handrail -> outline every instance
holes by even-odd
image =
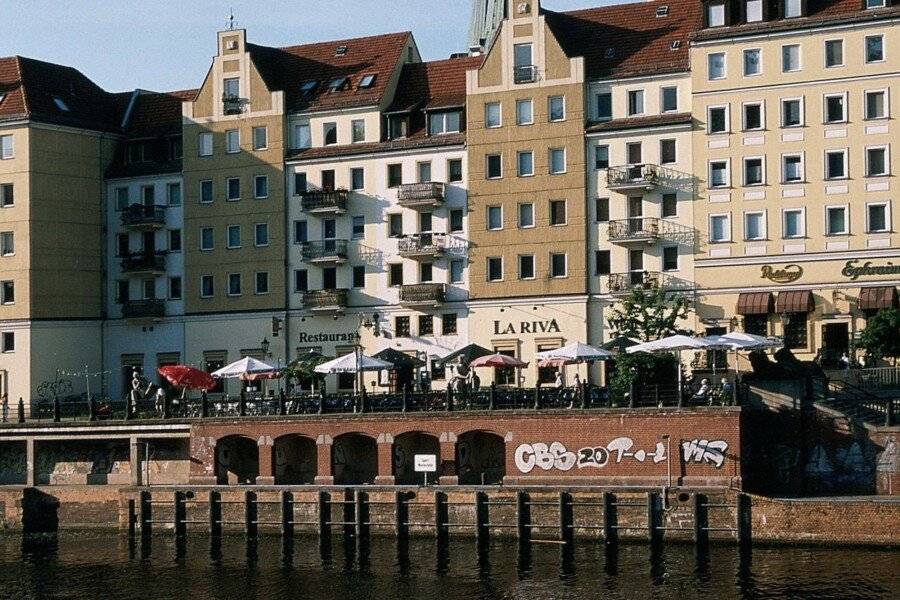
[[[121,267],[124,272],[145,271],[165,271],[166,256],[165,252],[158,251],[156,252],[138,252],[127,255],[122,258]]]
[[[336,190],[306,190],[300,192],[302,209],[306,211],[329,209],[342,210],[346,210],[350,191],[343,189]]]
[[[627,293],[634,289],[654,290],[659,289],[670,291],[690,291],[697,288],[694,283],[673,276],[669,274],[655,271],[635,271],[624,273],[610,273],[607,277],[607,285],[609,293]]]
[[[441,283],[422,283],[420,284],[409,284],[400,286],[400,302],[443,302],[446,294],[446,285]]]
[[[537,65],[519,65],[513,67],[513,76],[515,84],[532,83],[537,81]]]
[[[398,192],[398,200],[401,204],[410,202],[431,201],[443,201],[445,194],[445,184],[442,182],[420,182],[418,183],[400,184]]]
[[[340,239],[329,239],[318,241],[309,241],[302,244],[301,250],[303,258],[306,261],[318,259],[335,257],[342,258],[346,257],[348,248],[348,241]]]
[[[446,246],[446,238],[444,234],[440,233],[421,233],[401,238],[398,243],[398,251],[401,253],[438,253],[444,251]]]
[[[322,290],[311,290],[303,293],[303,306],[307,308],[325,308],[334,306],[343,307],[347,305],[348,289],[324,289]]]
[[[163,300],[159,299],[146,299],[144,300],[126,301],[122,303],[122,312],[123,318],[129,319],[134,318],[165,317],[165,305]]]
[[[121,223],[126,226],[132,225],[151,224],[163,224],[165,221],[165,206],[153,205],[132,204],[124,209],[120,216]]]

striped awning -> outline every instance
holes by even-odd
[[[861,288],[860,291],[858,305],[860,310],[874,310],[895,308],[898,304],[898,296],[896,287],[892,286],[885,286],[881,287],[875,287]]]
[[[777,313],[807,313],[813,311],[815,307],[813,296],[811,291],[807,290],[801,291],[790,291],[780,292],[777,297],[775,309]]]
[[[769,292],[754,292],[750,293],[741,293],[738,298],[736,310],[736,314],[745,315],[771,314],[773,306],[773,295]]]

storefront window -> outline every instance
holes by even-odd
[[[755,335],[768,336],[768,315],[763,314],[744,315],[744,332],[750,334]]]
[[[806,349],[808,345],[807,321],[808,317],[806,313],[790,313],[787,321],[785,325],[784,336],[784,342],[786,348],[793,349]]]

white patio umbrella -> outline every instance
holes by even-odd
[[[699,350],[710,349],[710,344],[702,339],[678,334],[626,348],[627,353],[645,352],[649,353],[666,352],[675,352],[678,364],[677,393],[679,398],[682,390],[681,358],[680,353],[684,350]]]
[[[610,359],[614,357],[614,354],[604,349],[577,342],[559,348],[536,353],[535,358],[539,360],[562,360],[571,363],[579,363]]]
[[[737,379],[738,365],[737,367],[738,352],[743,351],[752,351],[777,348],[783,345],[779,340],[758,335],[741,332],[733,332],[723,335],[715,335],[702,338],[711,344],[710,349],[725,350],[731,350],[735,352],[735,379]],[[712,367],[715,369],[715,362]]]
[[[325,374],[356,373],[362,372],[387,370],[393,367],[392,363],[354,352],[350,353],[319,365],[314,368],[314,372]]]
[[[214,378],[239,378],[243,376],[257,374],[275,372],[275,367],[251,357],[245,357],[211,373]]]

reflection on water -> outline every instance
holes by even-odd
[[[730,546],[713,546],[703,552],[690,545],[665,545],[652,550],[647,545],[623,545],[616,550],[597,543],[577,542],[573,548],[550,545],[521,546],[514,541],[495,540],[481,553],[473,540],[460,539],[440,546],[430,539],[413,539],[407,542],[378,538],[358,543],[354,538],[325,540],[301,537],[287,542],[278,537],[261,537],[254,545],[237,536],[216,540],[197,535],[180,542],[169,536],[157,535],[146,546],[114,534],[94,532],[63,532],[57,537],[0,536],[0,598],[132,599],[137,597],[242,600],[257,598],[278,599],[314,597],[318,600],[367,598],[417,600],[519,599],[530,600],[597,598],[612,599],[671,598],[703,600],[737,598],[879,599],[900,598],[900,552],[868,549],[782,548],[754,548],[752,556]]]

